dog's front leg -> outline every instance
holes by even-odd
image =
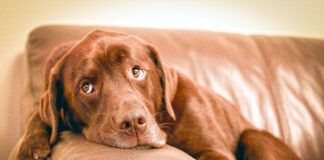
[[[37,160],[46,159],[50,152],[51,148],[50,149],[49,139],[49,135],[46,129],[46,124],[43,123],[40,118],[39,113],[38,111],[35,111],[28,121],[28,125],[25,132],[22,140],[19,147],[18,152],[18,159],[21,160]]]
[[[252,160],[300,160],[300,158],[284,143],[280,140],[269,133],[264,131],[250,130],[245,130],[242,134],[240,138],[236,155],[237,159]]]

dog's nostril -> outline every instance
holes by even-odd
[[[131,122],[127,121],[125,121],[121,124],[120,128],[123,129],[129,129],[133,126],[131,126]]]
[[[140,117],[138,120],[138,125],[143,125],[147,122],[146,121],[144,117]]]

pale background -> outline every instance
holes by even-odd
[[[0,88],[8,88],[5,78],[9,73],[9,66],[13,66],[13,60],[18,54],[24,50],[24,46],[28,33],[33,29],[38,26],[46,24],[84,24],[124,26],[135,26],[162,28],[172,28],[203,29],[219,31],[234,32],[245,34],[261,34],[299,36],[318,38],[324,38],[324,0],[243,0],[239,1],[223,0],[178,1],[174,0],[168,1],[142,1],[136,0],[128,1],[124,0],[112,1],[88,0],[90,1],[80,0],[71,1],[63,0],[0,0]],[[0,92],[0,137],[11,135],[1,135],[9,132],[3,132],[3,127],[9,124],[1,119],[10,107],[5,101],[9,97],[6,97],[6,93]]]

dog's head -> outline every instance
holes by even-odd
[[[87,139],[96,142],[122,148],[130,148],[140,146],[160,147],[166,143],[166,134],[160,127],[157,118],[161,119],[161,114],[166,116],[170,120],[175,120],[175,115],[172,109],[170,98],[172,97],[170,83],[171,79],[166,76],[167,74],[156,50],[148,43],[138,38],[124,34],[97,30],[89,34],[79,42],[64,45],[55,50],[48,62],[45,73],[46,83],[46,89],[41,99],[40,110],[41,119],[51,127],[51,137],[50,142],[53,143],[56,139],[59,126],[62,121],[68,126],[73,129],[80,129]]]

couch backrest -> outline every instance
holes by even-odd
[[[46,57],[53,47],[63,42],[80,39],[90,31],[98,28],[126,33],[138,36],[151,43],[158,49],[164,61],[187,75],[193,80],[203,86],[209,87],[233,103],[237,105],[244,116],[259,128],[266,129],[286,142],[301,156],[305,159],[319,160],[324,158],[323,150],[324,146],[324,40],[283,37],[259,36],[250,36],[234,34],[203,31],[179,30],[167,30],[136,28],[83,26],[43,26],[32,31],[27,42],[27,58],[29,66],[30,88],[34,104],[33,106],[25,106],[24,110],[28,107],[24,117],[28,115],[32,108],[37,106],[38,100],[44,89],[44,83],[43,70]]]

